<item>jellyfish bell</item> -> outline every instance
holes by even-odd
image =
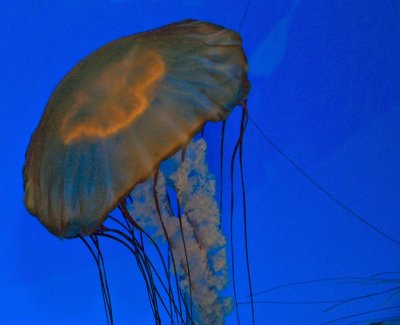
[[[122,38],[105,45],[81,61],[70,71],[53,92],[38,126],[32,136],[26,155],[26,162],[23,170],[26,207],[30,213],[38,218],[50,232],[59,237],[68,238],[91,234],[103,223],[107,216],[136,185],[146,180],[152,175],[161,162],[185,146],[207,121],[220,121],[226,119],[232,109],[245,99],[249,90],[247,75],[247,63],[241,44],[241,37],[235,32],[210,23],[192,20],[186,20],[150,31]]]

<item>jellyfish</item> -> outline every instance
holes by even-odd
[[[208,122],[224,122],[236,106],[242,106],[243,112],[237,150],[243,134],[246,118],[246,101],[250,86],[247,76],[247,62],[238,33],[211,23],[193,20],[185,20],[156,29],[115,40],[97,50],[77,64],[62,80],[51,95],[39,124],[31,138],[23,171],[26,209],[34,216],[54,235],[61,238],[81,238],[91,251],[98,265],[108,323],[113,323],[111,302],[99,240],[100,236],[113,239],[128,248],[134,255],[144,278],[156,323],[161,323],[160,308],[176,323],[221,324],[232,309],[231,297],[222,297],[221,292],[228,282],[226,239],[220,228],[220,206],[216,197],[216,180],[206,164],[207,143],[199,133]],[[161,260],[159,270],[147,255],[143,237],[153,245]],[[159,247],[160,242],[167,245],[168,253],[166,258]],[[119,217],[111,215],[111,211],[119,211]]]

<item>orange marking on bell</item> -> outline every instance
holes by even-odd
[[[125,58],[122,62],[114,63],[84,89],[78,92],[70,111],[61,122],[60,133],[63,143],[67,144],[84,139],[106,138],[115,134],[135,121],[148,107],[153,96],[155,87],[165,74],[165,64],[158,52],[150,51],[139,57],[136,52],[132,57]]]

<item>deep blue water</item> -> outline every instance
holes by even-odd
[[[255,296],[256,324],[317,324],[355,314],[381,309],[385,310],[338,321],[333,324],[361,324],[400,315],[400,309],[388,309],[400,305],[400,247],[361,222],[326,195],[295,168],[272,146],[256,126],[323,188],[385,234],[400,241],[400,5],[397,1],[279,1],[251,0],[240,31],[249,61],[252,89],[248,99],[250,120],[244,142],[244,159],[248,206],[250,258],[254,291],[258,292],[280,285],[310,280],[336,278],[370,278],[362,280],[330,280],[286,287]],[[116,38],[187,18],[201,19],[239,30],[247,4],[246,0],[143,1],[25,1],[0,1],[1,65],[0,89],[2,167],[1,172],[2,224],[0,228],[0,324],[106,324],[96,266],[81,241],[57,239],[28,214],[23,206],[22,169],[26,147],[48,99],[59,80],[83,57],[102,45]],[[104,252],[108,269],[116,324],[153,324],[144,288],[133,260],[122,248],[109,243]],[[235,225],[239,302],[249,302],[244,264],[242,227],[239,211]],[[391,292],[342,304],[328,311],[322,311],[335,304],[321,302],[347,299],[386,290]],[[237,136],[239,112],[235,112],[228,122],[227,139]],[[217,127],[206,131],[211,150],[219,150]],[[242,324],[250,324],[249,304],[240,304]],[[223,230],[228,230],[228,215],[223,215]],[[233,312],[226,324],[237,324]],[[210,159],[211,168],[216,168],[216,162]],[[373,274],[388,272],[371,278]]]

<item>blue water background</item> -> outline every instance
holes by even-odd
[[[252,0],[240,31],[249,60],[252,88],[248,101],[250,119],[244,145],[244,158],[248,205],[249,241],[253,288],[257,292],[279,285],[302,281],[338,277],[366,277],[383,272],[400,272],[400,246],[386,239],[359,221],[319,190],[273,148],[252,121],[256,122],[265,134],[325,189],[387,235],[400,239],[400,3],[396,1],[278,1]],[[58,240],[28,214],[23,206],[22,169],[26,147],[50,94],[63,76],[83,57],[107,42],[116,38],[186,18],[207,20],[239,31],[248,3],[244,0],[182,1],[153,0],[140,1],[25,1],[0,1],[0,109],[2,122],[0,130],[1,155],[0,296],[0,324],[106,324],[96,266],[81,241]],[[400,285],[400,273],[385,274],[385,278],[395,279],[387,284],[369,281],[327,281],[287,287],[255,297],[256,324],[315,324],[358,313],[400,305],[400,290],[344,304],[324,313],[324,309],[333,304],[310,303],[349,298],[394,288]],[[153,324],[144,288],[133,259],[121,247],[109,244],[105,250],[116,324]],[[250,310],[243,252],[243,227],[237,210],[234,236],[237,249],[238,289],[242,324],[250,324]],[[336,324],[382,319],[400,314],[399,310],[392,309],[341,321]],[[238,136],[239,108],[228,122],[228,140]],[[218,129],[210,127],[207,137],[211,147],[218,148]],[[227,320],[227,324],[237,324],[233,313]],[[224,230],[228,228],[228,215],[224,215]],[[211,168],[217,169],[217,162],[210,159]]]

